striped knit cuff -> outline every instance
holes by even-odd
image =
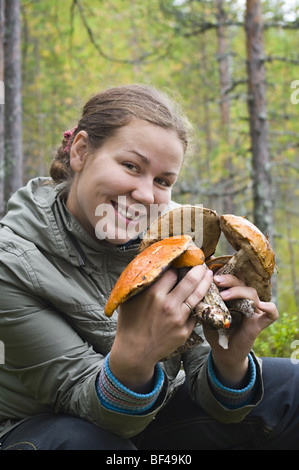
[[[253,360],[250,354],[248,355],[249,361],[248,375],[249,379],[248,381],[248,385],[242,389],[234,389],[223,386],[217,378],[214,371],[213,366],[212,354],[210,352],[208,360],[208,376],[211,388],[216,399],[224,406],[229,409],[234,409],[249,405],[253,398],[255,393],[256,373],[256,368]]]
[[[155,368],[154,381],[154,387],[153,391],[147,394],[139,394],[132,391],[120,383],[112,374],[109,367],[109,353],[104,364],[96,380],[96,388],[97,394],[103,406],[110,410],[126,414],[131,414],[140,415],[148,411],[154,404],[162,388],[164,380],[164,374],[161,367],[158,363]]]

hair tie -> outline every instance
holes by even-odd
[[[67,152],[71,149],[70,148],[71,139],[74,133],[78,127],[79,126],[76,126],[72,129],[68,130],[64,132],[64,139],[67,140],[67,144],[64,149],[65,152]]]

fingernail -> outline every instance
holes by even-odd
[[[219,283],[222,281],[222,276],[218,275],[215,275],[214,277],[214,281],[215,281]]]

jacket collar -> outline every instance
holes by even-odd
[[[7,213],[1,221],[0,227],[7,227],[21,237],[34,243],[39,249],[59,258],[64,258],[73,265],[78,267],[95,262],[96,258],[106,253],[113,253],[117,256],[130,259],[133,253],[137,253],[139,240],[126,246],[113,245],[105,241],[93,239],[67,209],[64,202],[65,184],[54,185],[51,179],[38,177],[29,181],[26,186],[19,189],[9,200]],[[127,257],[126,252],[132,253]]]
[[[139,238],[124,245],[114,245],[104,240],[95,240],[88,234],[76,219],[67,209],[64,202],[65,184],[54,185],[51,179],[39,177],[29,181],[25,187],[19,189],[11,198],[8,204],[8,212],[1,222],[0,226],[8,227],[19,236],[32,242],[41,250],[66,260],[75,266],[95,265],[97,257],[107,254],[125,261],[131,259],[138,252]],[[178,204],[171,202],[168,208]]]

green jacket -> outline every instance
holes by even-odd
[[[123,414],[110,411],[101,405],[95,389],[95,381],[105,357],[110,350],[116,330],[117,312],[110,318],[106,317],[103,310],[111,289],[121,272],[137,253],[137,245],[125,250],[102,241],[98,243],[88,235],[65,207],[63,201],[63,185],[54,187],[48,179],[38,178],[31,181],[11,198],[7,215],[1,220],[0,239],[0,338],[5,348],[5,363],[0,366],[0,436],[21,420],[37,414],[52,412],[72,414],[93,422],[124,437],[136,435],[148,425],[184,378],[181,366],[182,361],[192,397],[210,414],[222,422],[239,422],[262,398],[261,372],[257,361],[259,391],[255,403],[234,411],[225,408],[213,397],[207,378],[206,361],[209,347],[206,342],[198,346],[194,350],[163,364],[167,379],[154,410],[141,416]]]

